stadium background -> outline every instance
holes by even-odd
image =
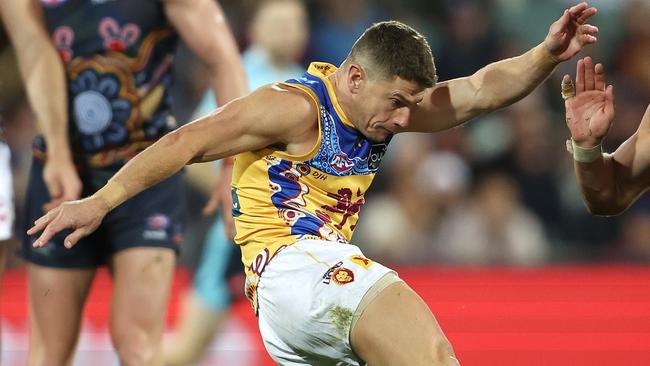
[[[571,159],[563,146],[568,134],[564,124],[559,87],[562,74],[575,72],[574,60],[563,64],[541,88],[517,104],[453,130],[431,136],[420,135],[400,136],[392,145],[367,202],[354,242],[370,257],[396,267],[430,305],[454,345],[463,365],[602,365],[606,364],[647,365],[650,361],[650,198],[645,196],[624,214],[615,218],[592,217],[586,212],[575,183]],[[310,16],[310,42],[301,64],[314,59],[339,64],[358,35],[374,21],[398,18],[425,33],[431,44],[441,80],[467,75],[489,62],[519,54],[542,41],[550,24],[573,2],[565,0],[471,0],[421,1],[324,0],[307,2]],[[604,145],[609,152],[634,132],[650,99],[650,0],[599,0],[590,2],[600,10],[592,23],[600,28],[599,42],[583,53],[605,64],[609,83],[615,84],[617,119]],[[12,167],[15,178],[17,218],[21,218],[34,129],[33,117],[28,108],[5,34],[0,37],[0,109],[6,137],[13,153]],[[26,319],[25,276],[20,259],[11,257],[0,295],[0,319],[2,323],[1,365],[23,364],[26,351]],[[268,365],[247,303],[238,303],[226,332],[213,346],[204,364],[247,365]],[[76,364],[115,364],[106,329],[106,301],[110,295],[110,281],[106,272],[101,273],[89,302]],[[188,120],[205,87],[202,69],[183,46],[178,53],[175,110],[180,121]],[[191,216],[170,310],[169,325],[176,319],[178,294],[187,286],[201,249],[200,244],[211,219]],[[221,1],[242,49],[247,46],[246,30],[250,1]],[[203,189],[189,187],[190,212],[198,212],[206,199]]]

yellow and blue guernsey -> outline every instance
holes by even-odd
[[[237,229],[236,243],[240,245],[248,280],[246,293],[255,305],[256,278],[279,249],[303,239],[318,239],[347,243],[350,239],[358,220],[360,210],[365,202],[365,195],[375,175],[390,138],[378,143],[369,140],[358,131],[347,118],[339,105],[330,82],[327,77],[337,69],[334,65],[322,63],[312,63],[306,73],[299,79],[290,79],[281,85],[299,89],[310,96],[319,109],[319,139],[310,152],[300,157],[269,149],[243,153],[236,157],[232,181],[234,206],[233,211]]]

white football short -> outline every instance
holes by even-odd
[[[12,237],[14,215],[13,198],[13,189],[12,176],[10,164],[10,153],[9,148],[5,143],[0,141],[0,241],[7,240]]]
[[[319,240],[303,240],[280,250],[265,267],[258,284],[257,292],[259,327],[266,348],[273,359],[281,365],[365,365],[353,352],[350,342],[350,331],[365,307],[376,294],[389,285],[400,280],[393,270],[366,258],[357,246]]]

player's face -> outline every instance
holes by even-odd
[[[381,80],[368,80],[359,95],[359,112],[355,122],[356,126],[368,139],[379,142],[384,140],[391,135],[402,131],[408,127],[412,111],[423,98],[424,94],[424,89],[414,82],[396,77],[393,81]]]

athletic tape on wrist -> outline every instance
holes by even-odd
[[[583,148],[577,145],[573,139],[571,139],[571,144],[573,155],[574,160],[578,162],[585,163],[590,163],[598,159],[602,156],[602,145],[601,143],[591,148]]]
[[[102,199],[106,204],[110,210],[112,210],[119,205],[125,201],[128,197],[127,192],[123,184],[113,181],[109,181],[106,185],[96,192],[96,195]]]

